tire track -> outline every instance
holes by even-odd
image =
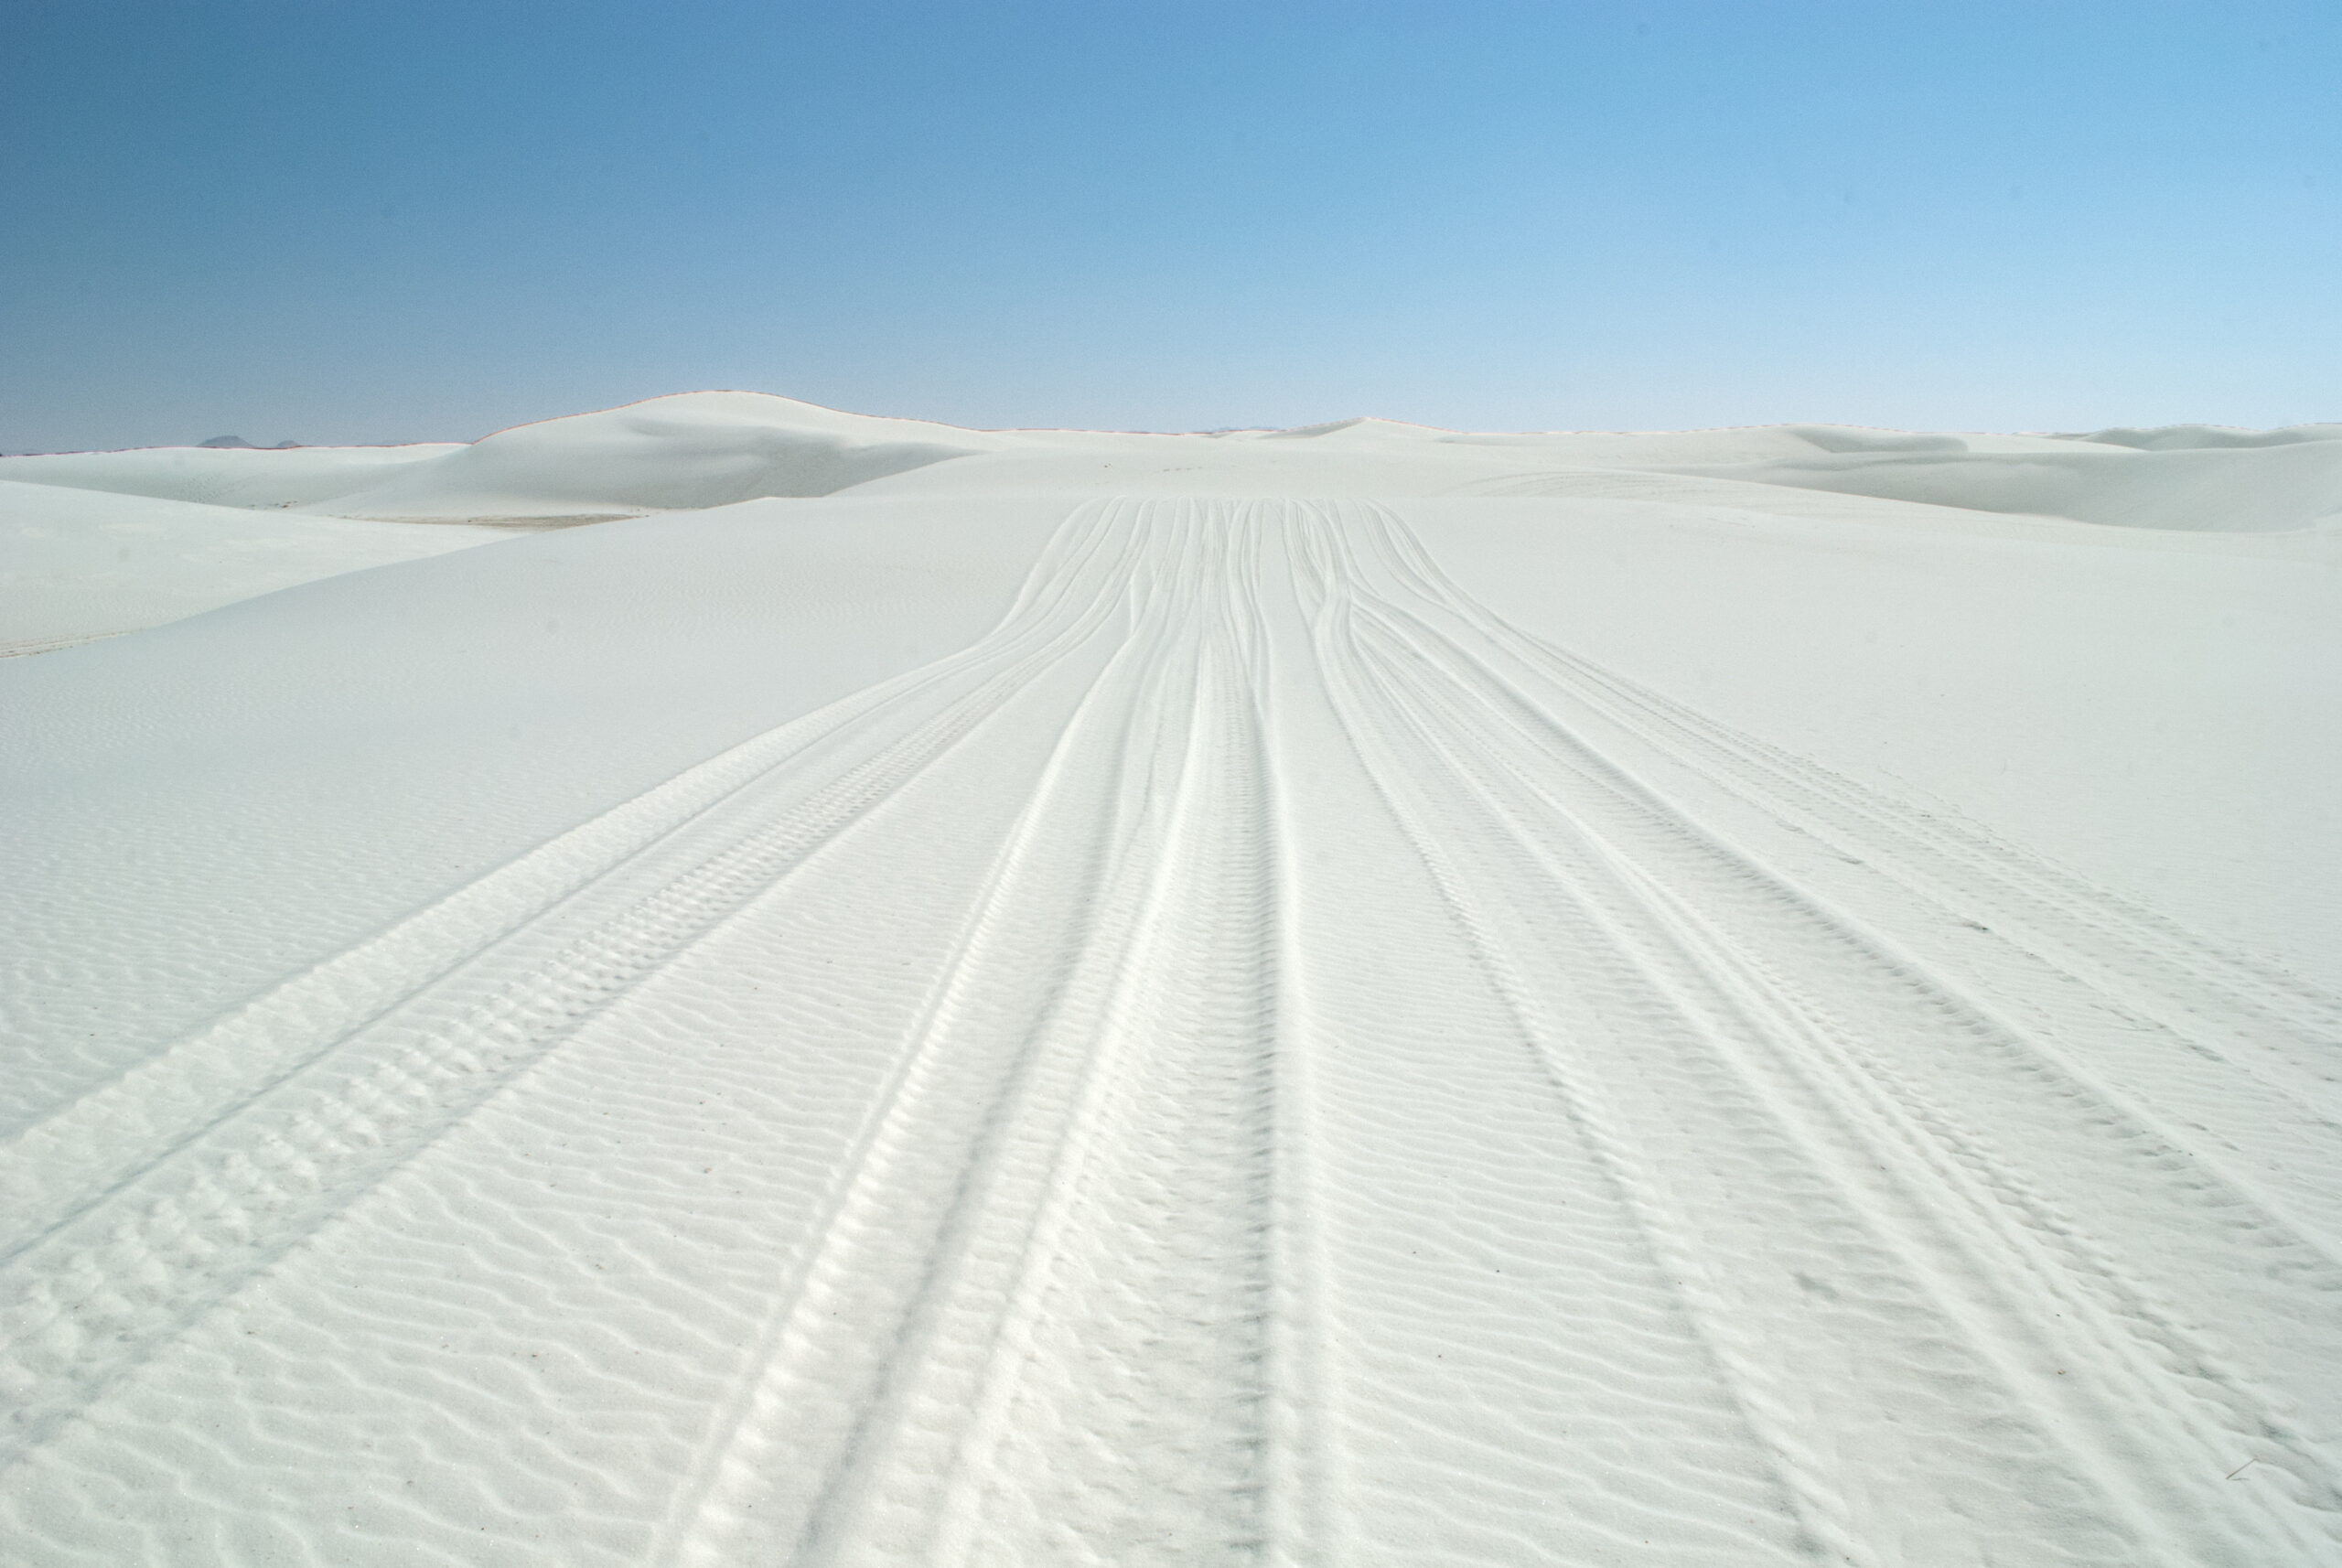
[[[1576,1053],[1560,1041],[1445,844],[1453,835],[1440,832],[1400,792],[1411,772],[1390,732],[1392,718],[1373,713],[1391,693],[1385,676],[1370,698],[1362,677],[1372,668],[1358,651],[1353,625],[1359,584],[1342,542],[1329,540],[1318,631],[1319,656],[1338,709],[1379,793],[1434,881],[1450,917],[1463,931],[1523,1040],[1545,1066],[1565,1116],[1593,1150],[1616,1201],[1630,1212],[1653,1264],[1670,1280],[1707,1354],[1731,1391],[1732,1403],[1767,1455],[1811,1543],[1853,1565],[1872,1562],[1852,1528],[1847,1504],[1829,1477],[1827,1464],[1801,1439],[1797,1413],[1774,1393],[1756,1348],[1735,1324],[1677,1218],[1682,1211],[1662,1177],[1642,1159],[1637,1138],[1620,1127],[1607,1099],[1576,1064]],[[1337,511],[1327,532],[1338,534],[1343,519]]]
[[[1391,513],[1376,519],[1398,572],[1427,600],[1480,631],[1535,686],[1608,719],[1635,739],[1848,858],[1876,868],[1956,920],[2015,945],[2099,993],[2111,1005],[2271,1083],[2332,1122],[2342,1107],[2329,1047],[2342,1036],[2342,1001],[2249,955],[2224,947],[2009,843],[1944,806],[1923,810],[1708,718],[1670,698],[1510,627],[1477,605],[1445,577]],[[2170,975],[2186,976],[2196,994],[2174,987]]]
[[[1313,517],[1317,571],[1315,639],[1319,671],[1368,779],[1430,875],[1448,917],[1466,935],[1469,950],[1525,1049],[1535,1058],[1568,1125],[1591,1152],[1606,1200],[1628,1215],[1632,1232],[1691,1329],[1693,1351],[1721,1381],[1733,1419],[1758,1446],[1778,1489],[1773,1505],[1794,1514],[1798,1529],[1778,1545],[1745,1537],[1725,1561],[1745,1563],[1822,1554],[1858,1565],[1875,1560],[1852,1528],[1847,1504],[1830,1477],[1826,1458],[1802,1438],[1799,1413],[1776,1394],[1762,1349],[1735,1322],[1681,1221],[1682,1207],[1617,1113],[1602,1086],[1585,1074],[1546,999],[1534,992],[1448,847],[1455,836],[1430,822],[1423,800],[1410,800],[1428,780],[1401,736],[1409,726],[1355,647],[1355,627],[1362,589],[1346,535],[1350,519],[1339,508]],[[1705,1513],[1730,1518],[1722,1498],[1697,1495],[1703,1479],[1687,1469],[1669,1480],[1693,1494],[1677,1502],[1692,1519],[1666,1520],[1673,1534]],[[1660,1522],[1646,1520],[1628,1536],[1610,1535],[1614,1550],[1649,1546]],[[1583,1496],[1585,1482],[1555,1476],[1558,1495]],[[1606,1532],[1590,1520],[1583,1533],[1599,1542]],[[1696,1531],[1677,1549],[1698,1552]]]
[[[435,1007],[428,990],[334,1040],[220,1109],[143,1144],[132,1140],[94,1175],[59,1156],[59,1173],[29,1163],[18,1168],[62,1195],[28,1205],[0,1265],[0,1384],[10,1392],[9,1448],[19,1452],[112,1378],[317,1230],[360,1195],[422,1151],[639,981],[754,901],[1000,713],[1004,700],[1097,633],[1115,601],[1094,591],[1068,623],[941,710],[727,843],[704,846],[647,890],[628,889],[588,928],[508,980],[478,982],[450,1007]],[[1070,597],[1061,589],[1034,597],[1046,608]]]
[[[932,718],[931,707],[1062,630],[1069,607],[1078,610],[1082,578],[1128,567],[1104,553],[1117,545],[1114,508],[1109,503],[1080,507],[1045,549],[1043,557],[994,632],[960,654],[906,673],[751,738],[554,838],[347,950],[297,973],[194,1032],[90,1082],[0,1134],[0,1184],[43,1177],[40,1167],[89,1155],[80,1147],[98,1130],[109,1140],[140,1121],[144,1102],[229,1105],[467,962],[670,835],[722,809],[776,773],[835,771],[868,755],[882,739]],[[0,1186],[0,1197],[19,1197],[11,1185]]]
[[[2315,1563],[2332,1559],[2342,1499],[2331,1443],[2273,1384],[2342,1350],[2342,1276],[2309,1226],[2198,1147],[2097,1046],[2112,1015],[2065,996],[2015,1021],[1993,987],[2087,984],[2128,1019],[2197,1043],[2200,1081],[2307,1095],[2283,1061],[2325,1005],[1967,827],[1889,800],[1527,638],[1453,588],[1398,517],[1373,504],[1165,499],[1078,508],[994,633],[964,653],[752,740],[542,847],[64,1106],[0,1147],[13,1239],[0,1257],[0,1369],[13,1404],[0,1520],[87,1519],[132,1496],[116,1561],[201,1556],[258,1497],[332,1561],[345,1495],[324,1438],[302,1471],[261,1417],[309,1414],[297,1354],[268,1387],[243,1391],[231,1337],[329,1303],[356,1325],[320,1350],[349,1390],[451,1408],[436,1439],[511,1494],[467,1518],[455,1488],[390,1500],[434,1548],[543,1563]],[[1893,897],[1767,857],[1773,823],[1877,869]],[[167,1474],[193,1445],[222,1480],[148,1513],[120,1477]],[[1953,952],[1903,939],[1966,911],[2015,934]],[[446,1290],[401,1293],[401,1260],[464,1269]],[[629,1411],[659,1424],[639,1445],[575,1428]],[[701,1196],[687,1245],[639,1232]],[[86,1540],[40,1533],[36,1562],[91,1555]]]
[[[1654,822],[1680,825],[1694,862],[1706,855],[1735,869],[1732,892],[1762,925],[1766,908],[1784,900],[1821,928],[1873,954],[1881,973],[1894,972],[1910,987],[1939,996],[1954,1010],[1990,1021],[1984,1027],[2022,1048],[2160,1143],[2218,1174],[2222,1188],[2259,1210],[2330,1267],[2342,1263],[2342,1209],[2325,1185],[2285,1174],[2320,1169],[2336,1155],[2330,1130],[2303,1122],[2294,1102],[2261,1100],[2234,1081],[2190,1097],[2154,1091],[2173,1070],[2170,1058],[2142,1058],[2132,1032],[2101,1040],[2104,1029],[2068,1011],[2052,1013],[2048,1029],[2022,1027],[1970,985],[1961,984],[1837,904],[1784,881],[1726,834],[1714,830],[1616,754],[1596,746],[1583,729],[1534,701],[1503,673],[1488,650],[1452,642],[1419,612],[1389,606],[1406,635],[1441,640],[1525,729],[1552,736],[1547,762],[1579,775],[1601,797],[1614,796]],[[2251,1171],[2239,1166],[2238,1150],[2253,1143],[2270,1144],[2283,1155]],[[2183,1129],[2208,1116],[2219,1119],[2215,1137],[2188,1136]]]
[[[2121,1307],[2149,1330],[2152,1347],[2109,1320],[2095,1295],[2063,1274],[2030,1229],[2042,1223],[2015,1184],[1973,1144],[1948,1151],[1935,1143],[1943,1122],[1924,1123],[1862,1070],[1816,1074],[1834,1062],[1822,1023],[1789,987],[1749,960],[1583,821],[1570,821],[1585,849],[1566,865],[1539,835],[1519,827],[1512,834],[1520,850],[1575,897],[1649,991],[1666,998],[1760,1115],[1781,1128],[1780,1144],[1825,1176],[1946,1326],[1974,1347],[2015,1410],[2068,1412],[2043,1431],[2089,1432],[2089,1443],[2063,1444],[2101,1493],[2125,1498],[2134,1541],[2187,1537],[2205,1504],[2170,1466],[2191,1454],[2198,1475],[2214,1472],[2220,1461],[2187,1392],[2161,1375],[2167,1361],[2199,1375],[2211,1359],[2175,1326],[2115,1281]],[[2063,1267],[2102,1275],[2106,1259],[2067,1246]],[[2261,1411],[2246,1411],[2234,1436],[2279,1431]],[[1474,787],[1495,821],[1514,811],[1483,781]],[[2156,1520],[2153,1510],[2183,1494],[2188,1500],[2176,1518]],[[2302,1536],[2288,1544],[2302,1561],[2315,1561],[2319,1543]],[[2091,1372],[2112,1390],[2103,1398],[2074,1371]],[[2258,1522],[2248,1516],[2230,1525],[2230,1535],[2251,1536]],[[1451,736],[1440,748],[1466,756],[1472,742]],[[2131,1429],[2143,1422],[2167,1429],[2143,1442]],[[2044,1326],[2062,1320],[2056,1344],[2039,1339]],[[1967,1172],[1982,1157],[1987,1192]],[[2258,1560],[2281,1561],[2271,1547]]]
[[[1300,1568],[1348,1560],[1348,1543],[1336,1501],[1344,1486],[1335,1434],[1344,1419],[1326,1347],[1336,1333],[1326,1255],[1324,1178],[1313,1148],[1323,1122],[1320,1055],[1312,1046],[1326,1007],[1310,991],[1305,930],[1295,905],[1302,876],[1295,854],[1294,824],[1301,805],[1277,743],[1297,726],[1286,717],[1297,663],[1306,665],[1305,648],[1293,646],[1302,628],[1297,580],[1317,564],[1306,532],[1278,525],[1284,510],[1255,503],[1252,509],[1263,537],[1244,577],[1252,619],[1246,672],[1253,693],[1252,736],[1264,800],[1263,833],[1273,921],[1268,962],[1276,982],[1278,1004],[1269,1068],[1268,1154],[1261,1480],[1262,1560],[1274,1568]]]
[[[1241,516],[1206,540],[1183,764],[1164,824],[1161,857],[1100,1024],[1100,1049],[1039,1195],[997,1326],[967,1337],[990,1346],[951,1460],[932,1561],[1028,1561],[1074,1551],[1126,1563],[1236,1560],[1259,1545],[1266,1262],[1262,1245],[1268,1199],[1275,983],[1265,933],[1274,919],[1257,719],[1240,673],[1246,635],[1232,580],[1253,542]],[[1085,1450],[1123,1455],[1122,1475],[1065,1463]],[[953,1379],[921,1391],[936,1415],[956,1402]],[[924,1474],[914,1449],[897,1463]]]
[[[1070,582],[1112,540],[1105,508],[1070,521],[1037,573],[994,635],[964,653],[908,674],[746,741],[521,856],[351,949],[317,964],[0,1139],[0,1200],[11,1213],[37,1213],[75,1187],[102,1191],[109,1175],[134,1169],[192,1126],[229,1114],[295,1073],[591,887],[727,808],[741,821],[715,840],[720,851],[756,830],[754,790],[777,783],[802,797],[869,757],[889,737],[950,725],[983,710],[1004,667],[1013,671],[1068,629],[1060,621]]]
[[[1961,869],[1986,878],[2002,899],[2013,897],[2036,907],[2027,914],[2064,950],[2064,961],[2090,966],[2076,974],[2134,1006],[2170,1010],[2155,1021],[2186,1034],[2220,1023],[2166,994],[2142,1003],[2137,981],[2177,970],[2214,993],[2221,1008],[2327,1041],[2342,1031],[2342,1001],[2240,950],[2230,950],[2010,843],[1943,805],[1923,810],[1747,736],[1733,732],[1663,697],[1552,649],[1546,650],[1581,679],[1652,715],[1652,730],[1674,729],[1679,746],[1688,741],[1733,764],[1742,791],[1783,815],[1796,812],[1830,827],[1829,806],[1853,826],[1850,836],[1896,835],[1914,860],[1951,863],[1932,875],[1940,898],[1979,897],[1958,885]],[[2087,943],[2054,934],[2060,919],[2126,950],[2107,957],[2090,956]]]
[[[1938,1300],[1950,1300],[1942,1287],[1988,1280],[2002,1287],[2034,1283],[2048,1293],[2027,1305],[1995,1307],[1999,1338],[2013,1344],[2056,1317],[2090,1323],[2120,1393],[2089,1424],[2110,1456],[2088,1461],[2090,1468],[2117,1485],[2193,1446],[2207,1470],[2216,1463],[2197,1412],[2208,1379],[2235,1438],[2278,1442],[2307,1499],[2330,1509],[2335,1492],[2330,1464],[2313,1454],[2304,1437],[2247,1394],[2166,1313],[2154,1308],[2063,1219],[2052,1222],[1973,1139],[1942,1150],[1920,1129],[1944,1130],[1941,1114],[1896,1101],[1909,1090],[1865,1065],[1838,1073],[1830,1087],[1838,1117],[1869,1122],[1852,1155],[1835,1161],[1842,1176],[1885,1164],[1899,1144],[1919,1155],[1904,1177],[1918,1208],[1874,1221],[1875,1233],[1909,1242],[1969,1221],[1961,1255],[1936,1271]],[[1623,950],[1636,951],[1649,983],[1673,993],[1686,1015],[1706,1015],[1710,1043],[1750,1076],[1756,1063],[1732,1041],[1748,1035],[1770,1047],[1771,1069],[1754,1070],[1751,1082],[1783,1074],[1806,1080],[1823,1063],[1849,1064],[1845,1053],[1819,1048],[1826,1035],[1839,1047],[1853,1042],[1788,983],[1737,951],[1676,888],[1687,886],[1679,864],[1663,884],[1601,834],[1583,810],[1600,797],[1557,797],[1552,787],[1572,772],[1566,761],[1510,725],[1505,693],[1482,689],[1470,731],[1426,735],[1423,757],[1500,757],[1509,737],[1514,756],[1501,762],[1529,810],[1586,837],[1591,857],[1573,869],[1554,862],[1552,847],[1516,825],[1511,835],[1563,886],[1611,873],[1611,904],[1638,907],[1665,928],[1657,939],[1635,940],[1612,913],[1613,939]],[[1385,676],[1402,686],[1450,682],[1467,691],[1477,660],[1427,650],[1414,630],[1385,624],[1401,657],[1384,660]],[[2285,1552],[2310,1562],[2332,1547],[2325,1528],[2284,1529],[2281,1520],[2277,1537],[2264,1543],[2265,1561]],[[2162,1455],[2131,1441],[2123,1424],[2152,1410],[2174,1426],[2166,1440],[2187,1437]],[[1720,993],[1705,1004],[1688,1000],[1683,981],[1667,982],[1653,950],[1669,943],[1688,955],[1692,986]],[[2186,1510],[2218,1505],[2224,1495],[2197,1492],[2152,1534],[2186,1539],[2194,1525]],[[2036,1380],[2026,1406],[2070,1402],[2072,1384]],[[1809,1112],[1792,1144],[1819,1155],[1833,1141]],[[2144,1345],[2116,1327],[2097,1303],[2111,1285],[2117,1318],[2147,1332]],[[2040,1238],[2063,1242],[2065,1277],[2031,1246]],[[1509,820],[1496,790],[1484,779],[1471,783],[1497,821]],[[2166,1477],[2174,1491],[2123,1486],[2150,1509],[2178,1491],[2177,1477]],[[1961,1171],[1982,1161],[1992,1195],[1968,1189]],[[2230,1530],[2246,1537],[2271,1521],[2231,1517]],[[1621,800],[1666,817],[1662,805],[1621,789]],[[2168,1366],[2196,1385],[2186,1395],[2163,1374]],[[1816,972],[1810,961],[1798,971],[1810,982]]]
[[[1172,559],[1145,559],[1131,579],[1135,630],[1074,721],[996,867],[958,956],[827,1209],[820,1243],[784,1293],[736,1398],[658,1550],[655,1561],[730,1561],[748,1553],[810,1561],[854,1548],[854,1511],[872,1484],[866,1451],[884,1447],[897,1422],[885,1412],[903,1402],[951,1305],[949,1285],[1001,1187],[1064,1145],[1099,1033],[1101,1007],[1137,917],[1133,904],[1151,860],[1138,841],[1158,832],[1146,779],[1176,724],[1163,697],[1161,668],[1178,658],[1180,627],[1164,609],[1186,543],[1176,524],[1141,516],[1131,526]],[[1000,1197],[1010,1217],[1031,1209]]]

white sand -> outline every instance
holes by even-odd
[[[49,650],[153,626],[338,573],[414,559],[509,536],[501,530],[465,526],[418,526],[309,516],[286,510],[247,509],[0,478],[0,657]]]
[[[333,575],[112,639],[0,662],[0,1560],[11,1563],[1403,1563],[2328,1564],[2342,1555],[2342,442],[2305,430],[1936,437],[1814,427],[1645,435],[1466,435],[1372,421],[1218,437],[966,432],[730,392],[663,400],[382,462],[249,452],[0,460],[0,482],[204,525],[460,533],[447,521],[656,512]],[[45,582],[104,570],[98,511]]]

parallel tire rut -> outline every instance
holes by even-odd
[[[2342,1549],[2342,1203],[2315,1178],[2342,1156],[2341,1003],[1934,807],[1897,800],[1520,632],[1468,596],[1396,512],[1366,503],[1186,500],[1096,502],[1069,514],[1001,627],[969,650],[755,737],[523,856],[175,1042],[113,1041],[0,1132],[0,1530],[13,1563],[221,1562],[263,1532],[290,1561],[377,1562],[384,1541],[435,1559],[572,1565],[1469,1563],[2325,1564]],[[312,1418],[328,1386],[362,1443]]]

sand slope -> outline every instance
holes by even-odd
[[[22,1563],[2323,1563],[2342,1551],[2342,1104],[2337,1089],[2337,551],[2329,532],[2108,526],[1792,485],[1748,470],[1977,457],[2028,473],[2084,443],[1788,430],[1642,437],[1468,437],[1374,424],[1207,438],[877,432],[834,415],[830,446],[740,433],[773,409],[732,403],[532,435],[609,486],[553,489],[525,450],[432,493],[463,507],[682,495],[704,442],[705,496],[882,467],[832,499],[766,499],[540,535],[310,584],[136,635],[0,666],[5,800],[0,1141],[0,1535]],[[2153,451],[2107,441],[2079,463],[2294,456],[2320,442]]]
[[[275,507],[302,504],[348,493],[375,483],[406,465],[440,459],[467,449],[459,444],[420,444],[389,447],[309,447],[286,450],[177,447],[0,457],[0,480],[231,507]]]
[[[420,528],[347,521],[0,478],[0,656],[39,651],[152,626],[334,574],[419,558],[507,536],[465,526]]]
[[[2132,527],[2251,532],[2342,527],[2342,438],[2250,446],[2154,447],[2110,458],[2102,449],[2024,455],[1958,453],[1859,454],[1695,469],[1711,477],[1852,493],[1990,511],[2051,514],[2086,521]]]

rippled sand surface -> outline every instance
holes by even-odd
[[[1846,441],[1744,432],[1733,464],[1685,461],[1702,437],[1579,437],[1575,467],[1503,442],[1341,426],[1241,442],[1119,490],[1098,445],[1050,456],[992,434],[912,466],[904,433],[817,427],[831,499],[752,499],[480,545],[8,665],[15,910],[0,921],[10,1038],[0,1051],[0,1559],[11,1563],[1403,1563],[2330,1564],[2342,1551],[2342,1021],[2319,803],[2332,706],[2333,546],[2315,528],[2123,527],[1850,485]],[[2294,505],[2309,441],[2208,448],[2230,464],[2277,454]],[[1806,487],[1760,447],[1796,439],[1830,479]],[[2172,456],[2123,431],[2080,464]]]

